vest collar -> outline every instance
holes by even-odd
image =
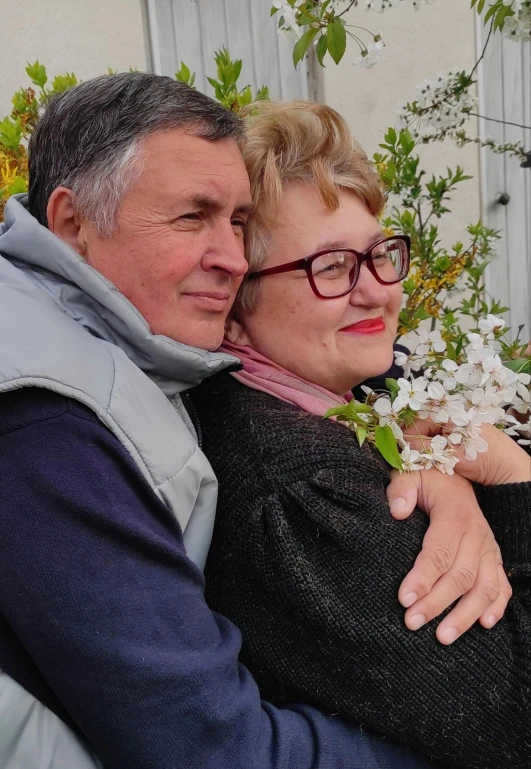
[[[165,336],[152,334],[146,321],[130,301],[107,279],[84,261],[82,257],[35,219],[27,210],[27,194],[11,196],[5,208],[4,224],[0,226],[0,254],[20,270],[53,300],[59,310],[86,328],[92,335],[119,346],[133,362],[154,380],[168,397],[194,386],[216,372],[237,365],[237,359],[227,354],[206,351],[179,343]],[[0,282],[2,278],[2,268],[0,259]]]

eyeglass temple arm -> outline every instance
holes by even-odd
[[[297,269],[307,269],[308,262],[308,258],[303,258],[303,259],[288,263],[277,267],[273,267],[248,274],[248,279],[260,277],[268,275],[285,273]]]

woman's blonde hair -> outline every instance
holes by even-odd
[[[366,154],[351,134],[348,125],[338,112],[328,106],[301,100],[286,102],[263,102],[250,105],[247,111],[245,133],[240,145],[250,179],[252,196],[256,209],[250,219],[246,235],[246,255],[250,273],[261,269],[267,255],[271,232],[282,201],[284,190],[289,183],[298,182],[316,185],[325,208],[336,210],[339,206],[339,194],[342,188],[357,192],[375,217],[381,212],[385,201],[384,194],[377,174]],[[249,312],[255,306],[258,288],[258,281],[244,280],[237,298],[235,307]]]

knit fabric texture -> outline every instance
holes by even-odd
[[[359,447],[354,435],[342,425],[303,412],[267,394],[248,389],[226,374],[219,374],[195,389],[192,395],[203,428],[203,448],[220,482],[217,522],[206,571],[206,592],[209,605],[235,622],[243,634],[242,660],[257,680],[263,697],[277,704],[298,701],[310,703],[374,729],[450,766],[465,769],[529,769],[531,762],[531,569],[528,558],[531,529],[529,483],[478,491],[487,518],[500,539],[515,594],[503,620],[489,632],[476,625],[448,648],[439,644],[434,635],[437,619],[415,633],[406,629],[397,595],[399,586],[421,549],[429,519],[418,509],[404,522],[391,518],[385,494],[390,472],[380,456],[368,446]]]

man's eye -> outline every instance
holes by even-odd
[[[179,218],[191,221],[199,221],[201,218],[201,214],[198,212],[192,212],[183,215]]]

